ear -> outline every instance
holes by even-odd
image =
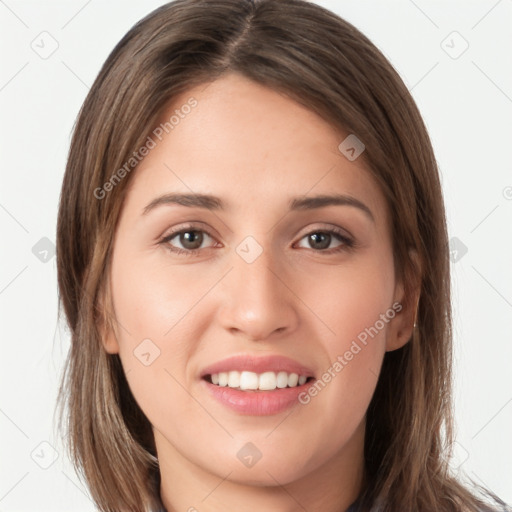
[[[103,321],[100,326],[100,330],[101,340],[106,352],[110,354],[115,354],[119,353],[119,345],[114,331],[111,325],[111,321]]]
[[[100,334],[102,344],[106,352],[110,354],[114,354],[119,353],[119,345],[114,327],[114,318],[112,308],[107,306],[111,304],[110,295],[105,296],[105,293],[101,293],[98,301],[97,316],[98,317],[97,322],[98,330]]]
[[[396,282],[394,296],[394,304],[400,304],[401,308],[394,308],[397,313],[394,318],[390,321],[386,339],[386,351],[391,351],[396,350],[404,346],[411,338],[416,325],[418,307],[421,290],[421,272],[418,255],[416,251],[410,250],[409,255],[414,264],[412,266],[415,270],[416,274],[413,283],[410,287],[406,297],[403,279]]]

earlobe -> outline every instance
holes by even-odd
[[[416,275],[415,284],[411,287],[406,298],[405,291],[402,281],[398,282],[395,289],[395,300],[403,306],[391,321],[386,339],[386,351],[393,351],[403,347],[411,338],[417,326],[417,319],[420,295],[421,291],[421,271],[419,265],[418,256],[415,251],[410,250],[409,254],[415,265]]]
[[[112,327],[108,327],[100,330],[101,336],[101,341],[104,348],[107,353],[111,354],[115,354],[119,353],[119,345]]]
[[[393,351],[403,347],[406,343],[410,341],[416,327],[417,307],[418,301],[411,301],[412,307],[407,305],[401,309],[390,323],[390,327],[386,341],[386,351]]]
[[[115,354],[119,353],[119,345],[111,317],[105,307],[105,303],[109,298],[102,297],[99,301],[97,313],[98,317],[97,322],[98,330],[102,344],[106,352],[110,354]]]

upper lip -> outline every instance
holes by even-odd
[[[212,364],[203,369],[200,374],[201,378],[210,375],[222,372],[237,371],[250,371],[256,373],[263,373],[269,371],[278,372],[282,371],[310,377],[314,376],[313,371],[304,365],[288,357],[275,355],[258,356],[247,354],[244,354],[230,357]]]

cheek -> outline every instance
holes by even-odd
[[[112,272],[112,290],[116,318],[126,329],[121,329],[121,351],[126,352],[146,338],[152,339],[161,349],[171,344],[175,354],[180,351],[179,342],[183,337],[178,335],[190,324],[190,317],[195,315],[194,308],[212,285],[215,276],[200,277],[192,265],[181,267],[167,264],[161,254],[151,255],[122,253],[121,247],[118,256],[114,258]]]
[[[119,327],[118,331],[119,353],[129,386],[136,401],[146,416],[155,424],[165,416],[165,428],[178,438],[187,438],[189,427],[182,417],[194,417],[199,414],[187,391],[189,363],[200,342],[199,331],[203,331],[211,320],[200,301],[211,286],[211,280],[199,278],[191,271],[193,265],[178,270],[177,266],[162,265],[162,258],[156,261],[119,251],[124,257],[114,257],[112,269],[112,292],[116,316]],[[169,409],[178,413],[168,414]]]
[[[379,258],[373,255],[378,251],[374,251],[348,264],[320,269],[316,272],[310,272],[297,289],[297,293],[311,308],[317,318],[323,336],[317,340],[328,353],[330,361],[334,361],[338,355],[349,349],[352,341],[357,340],[363,343],[367,341],[365,354],[361,351],[359,359],[370,357],[368,353],[374,350],[379,354],[383,351],[378,347],[383,344],[388,321],[383,323],[381,319],[392,307],[395,288],[392,257],[384,258],[385,251],[379,251]]]
[[[311,275],[310,289],[308,300],[315,305],[315,312],[322,321],[324,337],[319,339],[326,363],[316,385],[311,387],[308,393],[301,397],[301,402],[310,409],[310,415],[324,418],[322,429],[309,433],[312,437],[316,435],[330,437],[336,444],[343,445],[348,434],[354,431],[363,419],[375,388],[385,351],[386,331],[395,314],[393,308],[394,280],[392,259],[369,259],[359,261],[358,268],[334,268],[324,281],[324,286],[318,286],[319,280]],[[311,286],[316,281],[316,289]],[[320,452],[314,456],[321,456]]]

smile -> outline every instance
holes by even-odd
[[[289,373],[282,371],[278,372],[268,371],[258,374],[254,372],[246,371],[238,371],[233,371],[216,373],[206,376],[206,380],[220,387],[227,387],[244,391],[249,390],[256,390],[267,391],[286,388],[293,388],[305,384],[308,378],[306,375],[299,375],[296,373]]]
[[[203,369],[200,373],[200,380],[209,396],[226,408],[239,414],[258,416],[278,414],[298,404],[298,396],[303,392],[316,380],[313,370],[302,363],[281,355],[272,355],[250,354],[246,353],[233,356],[215,363]]]

